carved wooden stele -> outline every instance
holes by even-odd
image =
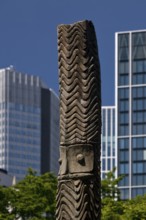
[[[95,31],[91,21],[84,21],[69,25],[60,25],[58,28],[58,41],[59,63],[60,98],[60,167],[58,178],[57,204],[56,217],[57,220],[100,220],[101,207],[100,194],[100,152],[101,120],[101,102],[100,69]]]

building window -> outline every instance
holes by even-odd
[[[146,87],[144,86],[142,87],[134,87],[132,90],[132,97],[135,98],[141,98],[146,97]]]
[[[128,85],[129,83],[129,78],[128,74],[120,74],[119,77],[119,85]]]
[[[106,156],[106,149],[105,142],[102,142],[102,156]]]
[[[129,97],[129,89],[127,88],[120,88],[119,91],[119,99],[128,99]]]
[[[145,134],[146,132],[146,123],[135,123],[137,124],[133,123],[132,129],[132,133],[135,135]]]
[[[129,122],[129,114],[126,112],[122,112],[124,113],[120,113],[119,116],[119,120],[120,124],[124,123],[124,124]]]
[[[144,176],[142,175],[133,175],[132,178],[132,185],[136,186],[139,185],[143,185],[144,183],[143,179],[144,181]]]
[[[145,112],[139,111],[141,112],[134,112],[132,116],[132,119],[133,123],[139,123],[146,122],[146,116]]]
[[[145,148],[146,150],[146,137],[135,137],[137,138],[132,138],[132,147],[133,149],[138,148],[139,149],[140,148],[144,149]]]
[[[120,182],[119,181],[119,186],[128,186],[129,184],[129,176],[127,175],[126,174]]]
[[[129,124],[125,124],[123,125],[119,125],[119,136],[122,136],[129,135]]]
[[[118,141],[119,150],[120,149],[129,149],[129,139],[127,138],[120,138]]]
[[[146,192],[146,188],[133,188],[132,191],[132,198],[136,197],[138,195],[144,195]]]
[[[119,34],[118,37],[118,45],[119,47],[118,52],[119,50],[118,56],[118,60],[121,61],[127,61],[129,58],[129,47],[128,49],[129,45],[129,34]]]
[[[108,149],[107,147],[108,151],[108,156],[111,156],[111,149],[110,142],[108,142]]]
[[[112,159],[113,167],[114,169],[115,167],[115,159]]]
[[[106,169],[106,164],[104,163],[106,163],[105,159],[102,159],[102,170],[105,171]]]
[[[108,169],[110,172],[111,168],[111,159],[108,158],[108,162],[107,160],[108,164],[106,165],[108,165]]]
[[[144,151],[142,150],[136,149],[138,150],[133,150],[132,155],[133,161],[140,161],[144,159]]]
[[[120,74],[128,74],[129,72],[129,62],[119,62],[119,70],[118,70]]]
[[[143,167],[144,164],[141,162],[137,162],[139,163],[133,163],[132,168],[133,166],[133,171],[134,175],[136,173],[143,173],[144,169],[144,165]]]
[[[120,164],[119,165],[120,170],[119,168],[120,171],[120,174],[128,174],[129,172],[129,164],[127,163],[122,163]]]
[[[115,156],[115,143],[113,143],[112,150],[112,156]]]
[[[120,189],[120,193],[121,197],[122,200],[126,200],[129,199],[129,189]]]
[[[129,161],[129,151],[127,150],[120,150],[119,153],[119,160],[120,162],[124,162]]]
[[[123,100],[119,102],[119,111],[122,112],[130,110],[129,109],[129,101],[127,100]]]

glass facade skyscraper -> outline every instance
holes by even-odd
[[[42,168],[41,161],[43,157],[41,150],[42,146],[42,140],[44,137],[42,130],[42,123],[43,115],[41,114],[43,106],[41,101],[42,99],[42,94],[43,84],[39,77],[21,73],[15,71],[13,67],[2,69],[0,71],[0,168],[7,170],[9,174],[13,175],[20,179],[24,177],[28,168],[30,167],[40,173]],[[60,148],[59,147],[59,135],[60,134],[56,133],[56,139],[58,139],[58,147],[56,144],[56,149]],[[48,140],[46,147],[50,148],[51,144]],[[55,119],[59,121],[59,112]],[[47,109],[49,115],[49,109]],[[49,93],[51,91],[48,89]],[[59,122],[58,125],[59,128]]]
[[[136,31],[122,32],[116,33],[115,45],[116,51],[115,67],[116,81],[116,131],[118,151],[118,175],[125,174],[125,178],[121,181],[119,186],[121,190],[122,199],[126,199],[135,197],[137,195],[143,195],[146,191],[146,29],[141,31]]]
[[[101,145],[101,178],[104,179],[107,172],[110,171],[115,167],[117,167],[117,160],[116,153],[117,155],[115,144],[115,107],[113,106],[103,106],[102,109],[102,126]]]

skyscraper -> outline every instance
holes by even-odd
[[[55,94],[53,90],[46,88],[41,88],[41,173],[44,173],[48,171],[48,170],[55,173],[56,175],[58,174],[59,166],[59,161],[58,163],[59,155],[59,99],[57,95]]]
[[[105,174],[110,171],[115,167],[117,167],[117,163],[116,150],[118,148],[115,148],[115,107],[113,106],[103,106],[102,109],[102,126],[101,145],[101,178],[103,179],[105,178]]]
[[[45,90],[48,92],[46,96],[46,103],[48,103],[49,97],[53,95],[51,90],[47,89],[42,82],[38,76],[29,75],[18,72],[16,72],[12,66],[8,68],[2,69],[0,71],[0,168],[7,170],[9,174],[14,175],[19,179],[24,177],[28,168],[31,167],[39,173],[43,170],[48,172],[51,168],[51,164],[47,163],[42,164],[42,160],[45,160],[42,149],[46,148],[48,153],[52,152],[51,147],[53,146],[57,154],[59,146],[59,133],[57,129],[55,134],[52,135],[56,135],[56,140],[53,145],[53,140],[47,139],[44,145],[43,141],[46,136],[50,137],[49,130],[45,130],[45,133],[43,132],[42,125],[46,126],[48,128],[51,124],[50,120],[54,120],[54,116],[45,121],[43,113],[45,111],[49,113],[51,105],[53,105],[54,101],[53,99],[49,100],[49,106],[45,106],[42,102],[44,95],[43,91]],[[54,112],[56,112],[56,125],[58,122],[58,130],[59,128],[59,113],[57,114],[59,107],[55,104]],[[46,155],[49,161],[50,155]],[[55,103],[57,102],[56,95],[55,97]],[[45,166],[49,166],[46,168]]]
[[[125,178],[121,181],[120,186],[122,199],[132,198],[137,195],[141,195],[146,193],[146,30],[139,30],[141,31],[136,31],[120,32],[116,33],[115,38],[116,60],[115,58],[116,93],[116,132],[117,138],[116,143],[118,147],[118,174],[125,174]]]

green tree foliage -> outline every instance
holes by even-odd
[[[123,213],[123,209],[122,202],[118,201],[120,200],[120,191],[118,188],[118,184],[124,177],[122,174],[119,178],[115,178],[115,174],[116,168],[113,169],[113,170],[107,173],[105,179],[104,178],[101,182],[101,188],[102,206],[102,220],[121,220],[121,216]]]
[[[135,198],[131,200],[125,202],[124,211],[124,219],[137,220],[146,220],[146,194],[143,196],[138,196]]]
[[[106,198],[106,200],[105,198],[103,202],[102,200],[102,218],[100,219],[105,220],[123,220],[122,216],[124,212],[123,202],[121,201],[116,201],[110,198]]]
[[[119,176],[121,177],[115,178],[114,172],[115,174],[115,168],[114,170],[107,173],[106,177],[101,183],[102,187],[102,220],[146,220],[146,195],[142,196],[137,196],[136,198],[129,200],[125,201],[121,201],[120,198],[120,192],[118,188],[117,187],[118,183],[125,177],[123,176]]]
[[[116,168],[112,169],[114,170],[108,172],[106,175],[105,180],[104,178],[101,182],[101,195],[102,199],[109,198],[113,199],[114,200],[119,200],[120,198],[120,190],[118,188],[118,184],[124,177],[124,175],[122,175],[117,178],[115,178],[115,174]]]
[[[1,209],[0,212],[1,215],[5,214],[5,216],[6,217],[2,219],[7,219],[7,214],[9,210],[9,220],[10,220],[12,216],[12,219],[18,219],[21,217],[22,220],[36,220],[47,219],[52,220],[56,218],[54,218],[55,212],[55,201],[57,185],[57,180],[55,176],[53,174],[49,173],[44,174],[40,176],[36,176],[36,172],[34,172],[31,168],[25,178],[13,187],[12,187],[5,189],[4,187],[4,194],[6,194],[5,203],[5,213]]]
[[[11,220],[11,219],[13,220],[14,218],[14,216],[13,215],[9,216],[9,210],[10,204],[9,206],[10,196],[10,192],[9,188],[5,188],[1,186],[0,187],[0,220],[5,220],[3,219],[7,220]]]
[[[138,196],[135,198],[131,200],[123,201],[114,201],[109,199],[105,206],[103,207],[102,212],[102,220],[146,220],[146,208],[145,210],[146,204],[146,195],[142,196]]]
[[[40,176],[37,176],[36,172],[31,169],[29,169],[28,173],[25,178],[13,187],[6,188],[0,187],[0,220],[16,220],[21,218],[23,220],[44,220],[42,219],[55,220],[55,201],[57,185],[57,179],[53,174],[49,173],[44,174]],[[108,173],[105,180],[102,180],[102,188],[101,192],[102,196],[102,220],[146,220],[146,195],[137,197],[131,200],[123,201],[120,200],[120,193],[117,187],[118,184],[123,177],[115,178],[115,169]]]

